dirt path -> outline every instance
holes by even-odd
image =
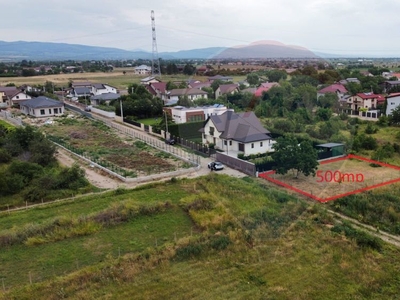
[[[399,248],[400,248],[400,236],[396,236],[383,231],[381,231],[374,227],[360,222],[354,219],[333,211],[332,210],[328,210],[329,213],[341,219],[351,222],[355,228],[361,230],[365,231],[370,234],[381,239],[386,242],[391,244]]]
[[[100,170],[95,168],[91,168],[88,164],[78,161],[73,155],[61,148],[58,148],[57,152],[57,158],[60,164],[67,167],[71,167],[74,163],[78,163],[85,171],[86,177],[92,185],[100,188],[109,189],[115,189],[123,185],[126,184],[117,179],[112,178],[104,174],[102,174]]]

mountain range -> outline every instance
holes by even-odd
[[[151,59],[153,53],[139,50],[131,51],[115,48],[91,46],[75,44],[21,41],[11,42],[0,41],[0,61],[40,60],[100,60],[139,59]],[[233,47],[212,47],[199,49],[185,50],[174,52],[163,52],[159,53],[159,57],[166,60],[171,59],[245,59],[292,58],[319,58],[316,54],[305,48],[297,46],[287,45],[274,41],[261,41],[246,45],[241,45]]]

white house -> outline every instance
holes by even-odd
[[[141,65],[139,66],[134,68],[134,74],[137,75],[147,75],[151,73],[152,69],[150,66],[145,65]]]
[[[213,115],[220,115],[227,111],[227,106],[216,104],[212,106],[194,107],[189,108],[181,106],[177,106],[165,109],[167,111],[169,111],[169,113],[176,124],[191,122],[202,121]]]
[[[2,99],[0,99],[0,103],[1,102],[7,106],[18,105],[19,105],[21,101],[24,101],[32,98],[24,92],[14,86],[12,87],[0,87],[0,95]]]
[[[117,88],[107,84],[98,83],[94,83],[91,87],[91,94],[93,94],[95,96],[99,95],[104,94],[112,93],[117,94],[118,92]]]
[[[386,114],[387,116],[391,114],[393,110],[399,106],[400,104],[400,93],[393,93],[386,96],[387,105],[386,110]]]
[[[246,112],[238,114],[230,110],[228,110],[220,115],[213,115],[206,121],[205,125],[201,131],[203,136],[202,139],[204,144],[214,144],[216,148],[226,151],[228,153],[242,153],[245,155],[255,154],[260,153],[273,152],[273,144],[276,143],[272,139],[268,130],[264,128],[253,112]]]
[[[189,100],[195,101],[198,99],[203,98],[207,99],[208,97],[208,93],[199,89],[195,88],[188,88],[184,89],[175,89],[171,90],[168,94],[168,99],[166,105],[169,105],[176,104],[180,98],[181,97],[187,96]]]
[[[153,76],[149,76],[140,80],[141,84],[146,85],[148,85],[154,83],[160,82],[160,80]]]
[[[42,117],[59,116],[64,113],[64,105],[62,102],[55,100],[42,96],[35,98],[24,101],[20,103],[20,109],[23,114],[32,116],[37,117]]]

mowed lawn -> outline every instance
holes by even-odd
[[[344,194],[384,183],[400,178],[400,171],[389,167],[379,167],[373,166],[368,162],[356,159],[345,159],[331,162],[327,161],[319,165],[316,176],[305,176],[300,173],[297,179],[291,171],[285,175],[275,174],[270,174],[269,177],[314,196],[323,200],[332,197]]]

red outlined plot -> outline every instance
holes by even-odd
[[[281,175],[275,174],[275,171],[270,171],[259,174],[259,177],[263,178],[271,182],[323,203],[350,195],[359,193],[392,184],[400,181],[400,167],[349,154],[350,155],[320,162],[319,169],[319,177],[307,177],[303,176],[300,180],[294,179],[292,175]],[[331,178],[329,174],[337,176],[331,180],[324,180]],[[329,176],[325,177],[326,173]]]

